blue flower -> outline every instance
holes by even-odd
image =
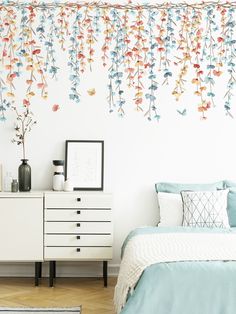
[[[157,121],[159,121],[161,117],[161,116],[156,114],[154,117]]]
[[[6,120],[5,116],[1,115],[0,118],[1,123],[2,122],[6,121]]]
[[[208,64],[210,65],[207,65],[207,69],[214,69],[215,67],[216,66],[212,64]]]
[[[177,110],[178,113],[183,116],[186,116],[187,112],[186,108],[184,109],[181,111],[182,110]]]
[[[208,92],[207,95],[209,97],[215,97],[215,94],[212,92]]]
[[[168,71],[164,73],[164,76],[165,78],[172,77],[172,73],[169,71]]]
[[[153,91],[158,89],[158,88],[157,84],[151,84],[149,88],[149,90],[153,90]]]
[[[207,83],[214,84],[215,82],[213,78],[209,76],[208,75],[205,79],[205,83]]]
[[[44,33],[45,31],[43,26],[40,26],[36,28],[36,31],[39,32]]]

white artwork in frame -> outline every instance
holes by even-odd
[[[82,140],[67,140],[66,143],[65,170],[66,180],[70,180],[73,185],[74,190],[103,190],[103,178],[104,156],[104,141]]]

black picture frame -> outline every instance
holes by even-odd
[[[104,140],[66,140],[65,145],[65,178],[66,180],[70,179],[73,184],[73,190],[77,191],[81,190],[88,191],[99,190],[103,190],[104,178]]]

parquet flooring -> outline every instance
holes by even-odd
[[[55,287],[48,287],[48,278],[42,278],[41,281],[40,286],[36,287],[34,285],[34,280],[31,278],[1,278],[0,280],[0,306],[4,306],[15,307],[19,306],[40,307],[61,307],[82,305],[82,314],[115,314],[113,307],[113,301],[114,289],[116,282],[116,278],[108,277],[108,287],[104,289],[102,278],[57,278],[56,281]]]

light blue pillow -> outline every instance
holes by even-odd
[[[236,185],[235,187],[229,188],[229,190],[227,202],[227,209],[229,221],[230,227],[236,227]]]
[[[236,187],[236,182],[228,180],[224,180],[224,187],[227,188]]]
[[[155,187],[157,194],[158,192],[175,193],[179,193],[183,190],[200,191],[212,191],[225,188],[224,187],[224,181],[218,181],[220,182],[201,184],[191,184],[173,183],[165,182],[157,183],[156,182]]]
[[[232,227],[236,227],[236,182],[231,181],[229,180],[225,180],[224,183],[225,188],[229,188],[229,190],[227,202],[227,209],[229,221],[230,226]]]

